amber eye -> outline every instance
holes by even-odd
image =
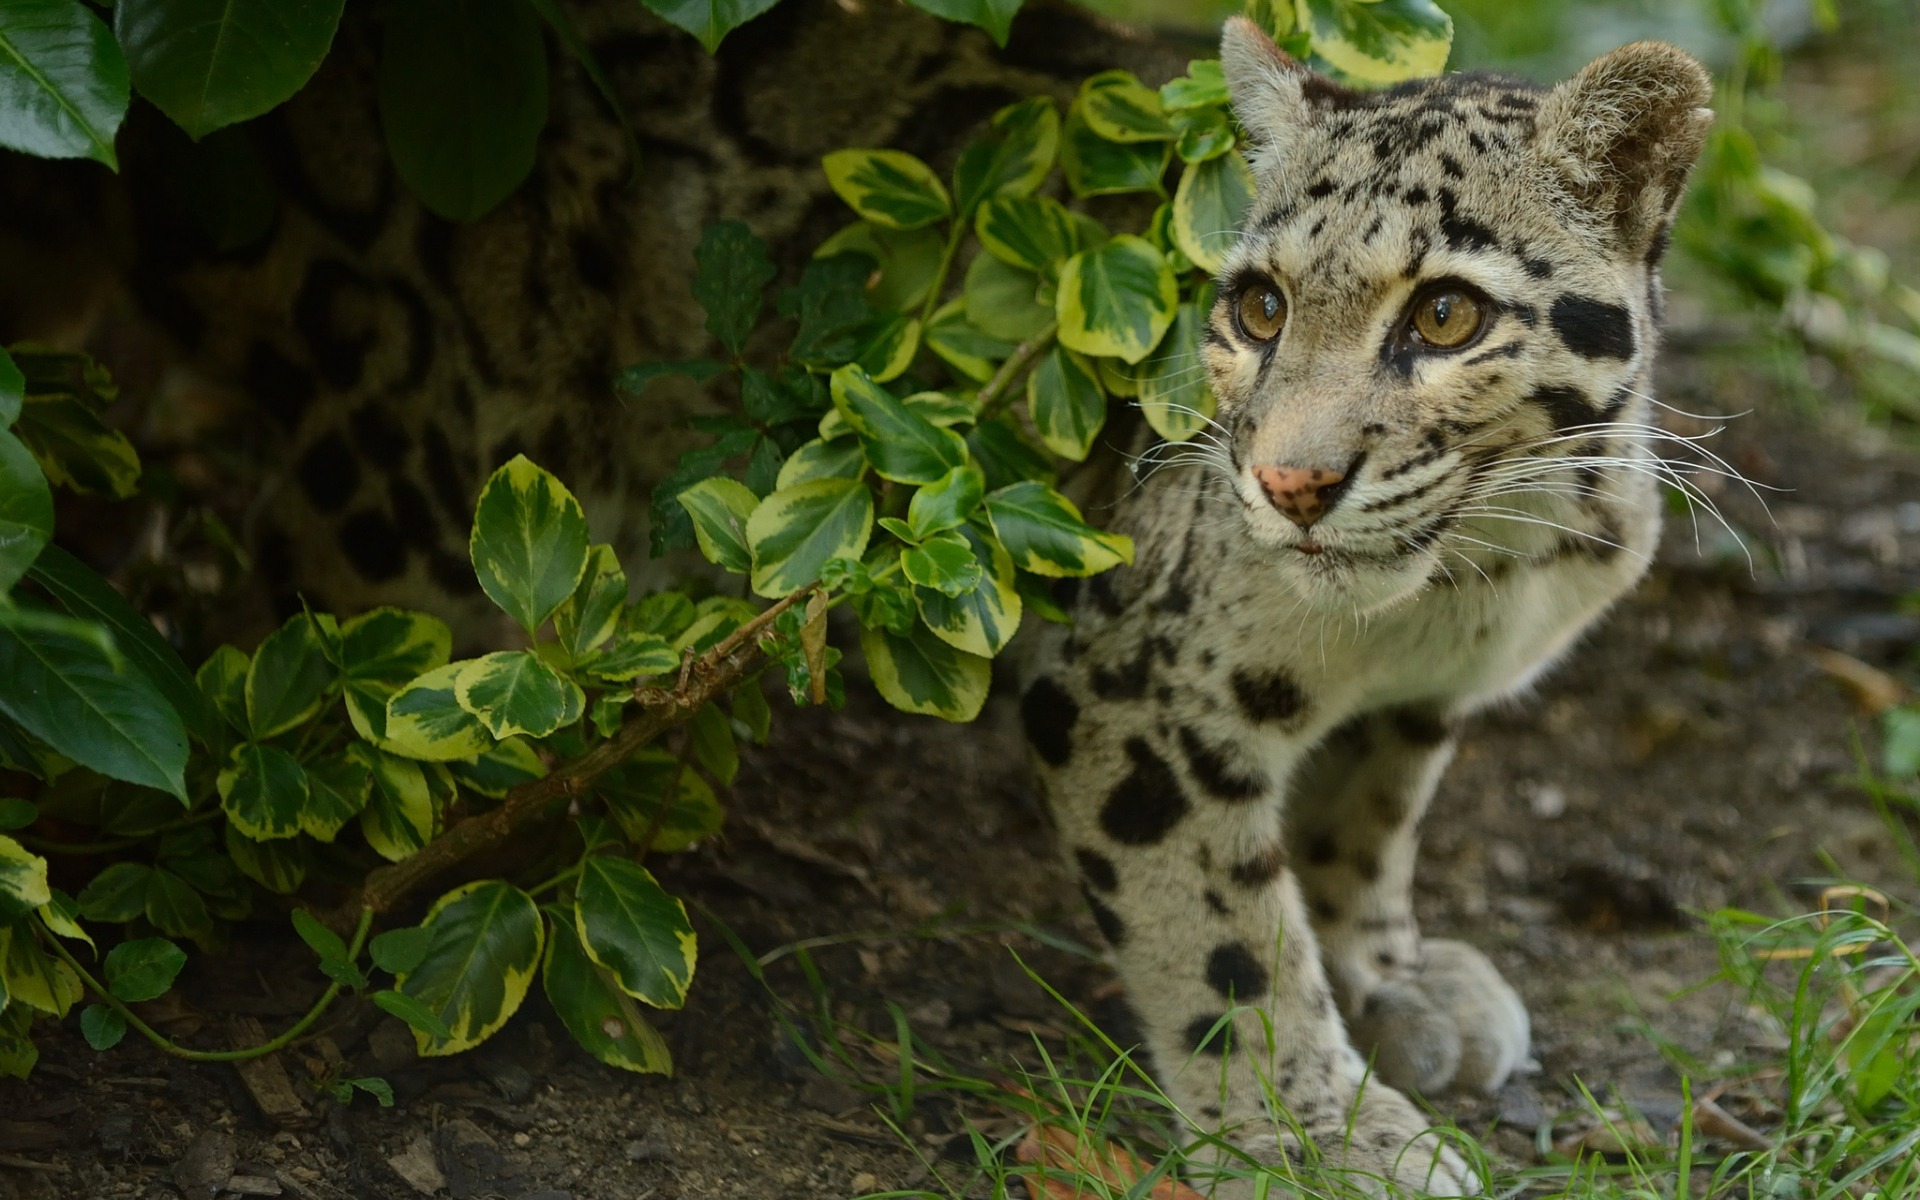
[[[1265,342],[1276,338],[1286,324],[1287,306],[1284,297],[1273,287],[1258,283],[1247,286],[1240,294],[1237,305],[1237,318],[1242,332],[1255,341]]]
[[[1444,349],[1461,346],[1477,335],[1485,322],[1487,306],[1473,295],[1459,288],[1447,287],[1425,294],[1416,302],[1412,316],[1412,326],[1420,341],[1429,346]]]

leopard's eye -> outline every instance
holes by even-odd
[[[1421,343],[1435,348],[1448,349],[1464,345],[1478,334],[1486,321],[1487,307],[1480,299],[1459,287],[1443,287],[1421,296],[1415,304],[1412,315],[1412,328]]]
[[[1256,283],[1248,286],[1240,293],[1236,309],[1237,320],[1242,332],[1253,341],[1266,342],[1277,337],[1287,322],[1287,303],[1278,290],[1269,285]]]

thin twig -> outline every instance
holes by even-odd
[[[1011,401],[1014,395],[1012,386],[1039,355],[1052,345],[1057,335],[1058,323],[1050,321],[1041,331],[1019,345],[978,393],[977,423],[982,423],[994,416]]]

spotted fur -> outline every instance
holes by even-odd
[[[1254,140],[1258,192],[1245,233],[1223,268],[1205,351],[1220,414],[1198,446],[1147,455],[1164,463],[1117,510],[1140,550],[1137,564],[1085,591],[1025,695],[1023,714],[1068,853],[1113,950],[1164,1081],[1187,1112],[1271,1157],[1299,1149],[1266,1101],[1276,1098],[1320,1148],[1355,1169],[1448,1195],[1477,1193],[1480,1183],[1397,1088],[1497,1087],[1528,1054],[1528,1020],[1518,998],[1477,950],[1421,937],[1411,911],[1416,831],[1452,750],[1459,717],[1524,687],[1640,575],[1656,541],[1660,510],[1646,428],[1657,327],[1659,249],[1708,122],[1709,80],[1692,58],[1659,43],[1628,45],[1553,90],[1494,76],[1460,75],[1355,93],[1301,69],[1247,22],[1231,24],[1222,52],[1237,111]],[[1411,333],[1410,308],[1436,285],[1480,298],[1485,319],[1465,343],[1443,350]],[[1289,316],[1278,336],[1261,341],[1234,314],[1248,288],[1282,295]],[[1301,505],[1298,480],[1319,488],[1316,505]]]

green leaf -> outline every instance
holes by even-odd
[[[573,658],[577,659],[613,636],[629,591],[626,577],[611,546],[600,544],[591,547],[587,566],[573,594],[553,615],[554,629],[559,642]]]
[[[372,784],[368,802],[360,817],[360,827],[370,846],[389,862],[402,860],[425,846],[432,836],[435,812],[426,777],[419,764],[358,742],[350,746],[347,753],[369,768]]]
[[[78,895],[76,902],[80,915],[91,921],[118,923],[132,920],[144,910],[145,898],[153,868],[145,864],[125,862],[111,865],[96,875]]]
[[[1186,441],[1210,424],[1215,404],[1199,349],[1207,320],[1194,302],[1180,304],[1174,324],[1160,345],[1159,352],[1141,365],[1138,375],[1138,402],[1150,427],[1169,441]]]
[[[772,599],[784,596],[814,581],[824,563],[834,558],[856,557],[865,549],[873,521],[872,492],[860,481],[828,479],[805,483],[777,491],[756,507],[746,529],[753,556],[752,586],[755,593]]]
[[[1023,0],[908,0],[914,7],[945,19],[974,25],[986,31],[1000,48],[1006,46],[1012,20]]]
[[[430,615],[392,607],[381,607],[348,620],[340,629],[343,688],[349,717],[358,735],[372,741],[385,736],[387,702],[408,682],[448,663],[451,643],[450,631],[444,622]]]
[[[861,647],[877,690],[891,705],[904,711],[939,716],[952,721],[969,721],[978,715],[988,692],[991,674],[991,660],[959,651],[917,622],[906,638],[886,630],[863,625],[860,632]]]
[[[251,735],[256,741],[272,738],[306,723],[318,714],[339,673],[326,654],[326,644],[339,637],[331,616],[303,613],[295,615],[262,642],[254,654],[245,682],[246,711]]]
[[[232,765],[220,771],[217,782],[223,809],[238,830],[255,841],[293,837],[302,831],[301,815],[309,800],[309,783],[306,772],[292,755],[273,747],[248,742],[234,750]]]
[[[1076,507],[1065,497],[1043,484],[1023,481],[988,494],[984,503],[996,535],[1016,565],[1035,574],[1053,577],[1092,575],[1133,560],[1133,539],[1087,526]]]
[[[1230,99],[1222,65],[1218,59],[1189,60],[1187,75],[1170,81],[1159,89],[1159,98],[1163,109],[1170,112],[1206,107],[1226,106]]]
[[[489,478],[478,502],[470,545],[471,556],[483,590],[531,636],[553,611],[572,595],[586,566],[589,546],[586,520],[578,502],[558,480],[522,455],[517,455]]]
[[[298,891],[307,878],[309,863],[306,843],[297,839],[285,839],[259,843],[247,838],[230,823],[225,827],[224,842],[227,856],[240,873],[276,895],[290,895]]]
[[[495,739],[522,735],[540,739],[579,719],[584,710],[584,696],[579,686],[547,665],[532,651],[495,652],[466,663],[454,679],[455,696],[460,706],[480,719]]]
[[[221,735],[217,715],[176,650],[104,578],[56,545],[43,551],[28,574],[72,616],[102,624],[111,631],[116,648],[139,669],[176,710],[191,733],[205,743],[215,743]]]
[[[84,494],[100,494],[122,499],[135,495],[142,467],[136,451],[123,433],[109,425],[79,397],[67,391],[55,390],[47,392],[30,391],[14,432],[34,454],[49,481]]]
[[[385,749],[415,760],[443,762],[470,758],[485,751],[495,740],[482,720],[461,705],[456,689],[460,674],[474,660],[462,660],[434,669],[407,684],[389,699],[384,717],[385,733],[379,744]]]
[[[1051,271],[1078,249],[1076,222],[1064,207],[1050,198],[1006,197],[988,199],[979,207],[975,220],[975,230],[985,250],[1009,265],[1036,272]]]
[[[12,838],[0,834],[0,925],[8,924],[48,903],[52,899],[47,877],[47,863],[45,859],[28,851]]]
[[[606,800],[608,810],[629,840],[638,843],[651,836],[654,851],[678,852],[718,834],[724,823],[724,811],[712,788],[694,771],[685,769],[675,756],[660,749],[644,748],[623,765],[608,772],[593,784],[595,792]],[[674,785],[671,801],[666,798],[669,785]]]
[[[867,282],[867,296],[872,305],[881,312],[901,314],[917,310],[939,278],[945,243],[938,231],[927,227],[911,230],[898,230],[866,221],[857,221],[836,232],[814,251],[815,258],[853,252],[873,259],[878,273]]]
[[[172,942],[162,938],[143,938],[122,943],[108,952],[102,966],[104,981],[110,993],[125,1003],[138,1003],[155,999],[168,991],[187,961],[186,953]]]
[[[21,415],[27,383],[24,374],[4,347],[0,347],[0,430],[9,429]]]
[[[343,0],[120,0],[115,9],[115,30],[137,89],[196,140],[217,129],[268,112],[304,86],[327,53],[342,12]]]
[[[530,743],[519,737],[511,737],[501,741],[470,763],[452,762],[447,765],[458,781],[478,793],[495,798],[504,798],[511,789],[520,784],[545,777],[549,773],[547,767]]]
[[[1175,152],[1183,162],[1190,164],[1211,160],[1233,149],[1236,136],[1226,112],[1220,108],[1204,107],[1173,113],[1172,122],[1177,134]]]
[[[902,573],[909,582],[935,591],[948,598],[963,596],[978,590],[984,576],[984,570],[966,539],[958,534],[950,532],[934,535],[921,545],[907,548],[902,553]]]
[[[91,1048],[97,1051],[105,1051],[111,1049],[121,1041],[127,1029],[125,1019],[119,1011],[102,1004],[91,1004],[82,1010],[80,1023],[83,1037]]]
[[[437,900],[420,926],[430,935],[426,953],[416,968],[397,977],[398,991],[416,1000],[444,1024],[448,1032],[442,1037],[415,1029],[416,1048],[422,1056],[442,1056],[473,1048],[502,1027],[523,1002],[542,954],[543,926],[536,903],[522,890],[497,880],[473,882],[448,892]]]
[[[149,880],[144,913],[147,920],[163,933],[180,937],[194,938],[206,936],[212,929],[212,918],[199,891],[180,875],[166,868],[156,868]]]
[[[803,270],[799,286],[782,295],[781,313],[799,320],[789,357],[798,364],[828,371],[855,357],[878,315],[867,297],[866,284],[873,266],[865,254],[842,254],[810,261]]]
[[[184,771],[188,748],[185,729],[178,714],[146,677],[126,664],[115,664],[96,644],[65,633],[0,626],[0,706],[0,712],[55,751],[106,776],[164,790],[186,803]]]
[[[1171,140],[1175,134],[1164,113],[1158,93],[1145,87],[1131,72],[1116,69],[1102,72],[1082,81],[1074,106],[1089,129],[1098,136],[1111,142],[1128,143]]]
[[[1171,232],[1177,246],[1197,265],[1210,274],[1219,270],[1236,239],[1255,190],[1251,171],[1241,155],[1229,153],[1190,165],[1181,177],[1173,204]]]
[[[30,1076],[37,1062],[39,1052],[28,1032],[34,1018],[32,1012],[24,1005],[0,1005],[0,1078],[12,1077],[24,1080]],[[4,988],[0,988],[0,994],[4,994]]]
[[[675,497],[690,515],[702,554],[711,562],[733,573],[746,574],[751,568],[751,554],[746,541],[746,523],[761,499],[734,479],[716,475],[683,490]]]
[[[1137,192],[1162,192],[1161,178],[1171,157],[1172,143],[1167,141],[1120,143],[1100,137],[1088,124],[1079,101],[1070,108],[1061,133],[1060,154],[1061,168],[1073,193],[1079,197]]]
[[[752,741],[758,745],[766,745],[770,733],[771,711],[758,679],[752,678],[739,685],[732,694],[732,715],[735,722],[746,728]]]
[[[954,192],[958,214],[964,218],[983,200],[993,196],[1030,196],[1046,178],[1059,150],[1060,116],[1051,98],[1036,96],[999,110],[991,120],[987,133],[962,149],[954,170]]]
[[[1056,343],[1027,377],[1027,400],[1034,426],[1048,450],[1075,462],[1084,461],[1105,421],[1106,401],[1095,367],[1080,355]]]
[[[10,994],[13,1009],[23,1006],[63,1019],[83,994],[83,987],[76,973],[63,962],[42,950],[27,924],[0,927],[0,990]]]
[[[51,539],[54,516],[52,496],[46,477],[30,451],[13,434],[0,430],[0,598],[29,570]]]
[[[858,347],[854,361],[877,382],[887,382],[904,373],[919,348],[920,324],[917,319],[895,316],[876,325]]]
[[[943,184],[925,163],[905,152],[880,149],[843,149],[826,155],[821,162],[832,190],[864,219],[892,229],[916,229],[948,216],[952,213],[951,201]]]
[[[580,668],[597,680],[616,683],[627,682],[640,676],[658,674],[677,669],[681,655],[666,639],[658,635],[629,630],[618,635],[612,645],[584,659]]]
[[[1890,708],[1881,716],[1881,754],[1882,770],[1894,780],[1905,780],[1920,774],[1920,708],[1909,705]]]
[[[1054,313],[1037,299],[1041,280],[1035,273],[1012,266],[993,254],[977,254],[966,272],[962,294],[966,322],[989,337],[1020,343],[1038,335],[1054,320]]]
[[[385,11],[378,88],[381,120],[389,152],[402,179],[430,210],[450,220],[472,220],[491,210],[517,187],[533,167],[538,136],[547,119],[548,87],[545,45],[534,9],[519,0],[409,0]]]
[[[1310,36],[1313,52],[1347,77],[1361,84],[1382,85],[1441,73],[1445,66],[1453,35],[1452,19],[1434,0],[1297,0],[1302,23]]]
[[[453,1038],[452,1030],[436,1011],[418,999],[397,990],[388,989],[371,993],[369,999],[379,1008],[402,1021],[415,1031],[417,1044],[428,1039],[443,1041]],[[451,1053],[456,1051],[448,1050],[443,1053]]]
[[[737,776],[740,759],[729,716],[716,704],[709,703],[694,714],[688,725],[690,745],[697,763],[723,787],[731,786]]]
[[[964,523],[981,501],[985,488],[984,477],[979,469],[968,463],[954,468],[939,479],[919,489],[910,502],[907,523],[916,540],[938,532],[955,528]]]
[[[981,466],[988,488],[998,488],[1022,480],[1052,481],[1055,477],[1054,466],[1044,453],[1031,445],[1009,420],[997,418],[979,425],[968,435],[968,444],[972,457]]]
[[[900,483],[931,484],[967,460],[964,439],[950,430],[939,427],[876,384],[862,369],[851,365],[833,372],[831,387],[836,409],[853,429],[874,471],[884,478]]]
[[[790,455],[782,466],[776,481],[776,490],[822,479],[858,479],[867,467],[864,452],[855,438],[831,442],[821,439],[814,439],[803,444]]]
[[[695,252],[697,271],[691,290],[707,316],[706,329],[735,355],[739,355],[763,309],[765,288],[775,277],[775,268],[768,257],[765,243],[740,221],[721,220],[707,223]]]
[[[1101,247],[1076,254],[1062,267],[1057,297],[1060,342],[1082,354],[1115,356],[1136,364],[1151,353],[1175,318],[1178,295],[1177,282],[1163,255],[1142,238],[1122,234]]]
[[[294,908],[289,917],[298,935],[321,960],[336,960],[345,961],[349,958],[346,944],[340,936],[323,924],[306,909]]]
[[[106,25],[78,0],[10,0],[0,7],[0,146],[48,158],[89,157],[117,170],[113,141],[130,101],[128,69],[122,51]]]
[[[710,359],[692,359],[664,362],[639,363],[625,367],[614,377],[613,388],[626,396],[637,397],[655,380],[670,375],[680,375],[690,378],[696,383],[703,383],[727,370],[725,365]]]
[[[964,297],[949,301],[934,313],[923,331],[923,341],[937,355],[963,376],[977,383],[983,383],[991,379],[1001,362],[1014,352],[1019,342],[991,336],[973,325],[966,317]],[[1043,317],[1047,310],[1035,303]]]
[[[669,22],[699,39],[707,52],[712,55],[727,34],[771,8],[779,0],[642,0],[646,7]]]
[[[397,975],[415,970],[425,959],[432,943],[432,932],[416,925],[389,930],[373,937],[368,944],[371,960],[378,969]]]
[[[39,819],[39,808],[34,802],[20,797],[0,798],[0,832],[11,831],[29,827]]]
[[[575,929],[590,958],[609,971],[622,992],[656,1008],[677,1008],[682,1006],[695,969],[696,941],[681,901],[665,893],[651,874],[637,864],[619,857],[597,856],[585,860],[575,886]]]
[[[942,537],[962,539],[981,579],[977,586],[956,593],[925,585],[908,575],[916,585],[913,596],[923,622],[942,640],[967,653],[990,658],[1000,652],[1018,630],[1022,611],[1012,559],[999,544],[970,524]]]
[[[251,658],[231,645],[221,645],[203,663],[195,674],[196,686],[234,731],[244,736],[248,733],[245,698],[245,682]]]
[[[592,962],[565,911],[554,911],[549,926],[541,981],[551,1004],[569,1032],[586,1051],[607,1065],[643,1074],[672,1074],[672,1061],[668,1047],[658,1032],[647,1022],[633,999],[622,992],[607,970]]]

